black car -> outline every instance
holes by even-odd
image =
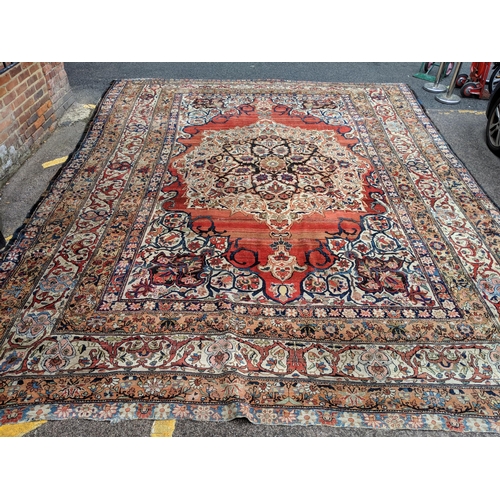
[[[500,156],[500,84],[496,84],[491,94],[486,111],[487,120],[486,135],[486,142],[488,147],[495,155]]]

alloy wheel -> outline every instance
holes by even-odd
[[[500,97],[496,103],[489,117],[487,125],[487,144],[489,148],[492,152],[498,156],[500,156]]]

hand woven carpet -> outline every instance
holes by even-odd
[[[302,82],[121,80],[114,83],[103,99],[80,147],[65,165],[0,260],[0,423],[75,418],[111,420],[186,418],[219,421],[245,417],[254,423],[499,432],[500,428],[500,328],[500,214],[440,136],[408,87],[402,84],[334,84]]]

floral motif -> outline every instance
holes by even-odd
[[[47,371],[53,373],[58,371],[66,367],[75,353],[75,350],[67,338],[63,338],[48,348],[45,353],[45,358],[42,364]]]
[[[361,363],[365,365],[368,373],[370,373],[376,381],[381,382],[385,381],[389,373],[388,365],[392,362],[386,352],[384,352],[374,347],[369,347],[360,357]]]
[[[312,425],[316,423],[318,418],[318,416],[316,412],[311,410],[302,410],[297,413],[299,414],[298,415],[297,420],[303,425]]]
[[[38,313],[30,313],[21,321],[17,327],[17,334],[22,335],[32,338],[38,337],[48,330],[51,325],[51,316],[49,312],[40,312]]]
[[[209,363],[217,370],[222,370],[225,365],[229,360],[231,351],[233,351],[233,346],[231,342],[223,339],[211,344],[207,349]]]
[[[315,131],[289,127],[267,120],[261,120],[245,128],[205,134],[202,144],[172,165],[185,177],[190,207],[224,207],[234,212],[241,211],[254,215],[258,221],[264,220],[271,228],[279,231],[288,230],[294,222],[299,222],[306,213],[344,208],[345,198],[350,199],[350,209],[362,210],[363,202],[356,180],[348,172],[348,162],[357,162],[360,167],[368,168],[350,150],[341,146],[336,139],[335,134],[329,131]],[[314,194],[314,203],[302,195],[305,190]]]

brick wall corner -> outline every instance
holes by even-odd
[[[63,63],[20,62],[0,74],[0,186],[4,184],[30,155],[47,139],[57,126],[58,121],[74,101]]]

